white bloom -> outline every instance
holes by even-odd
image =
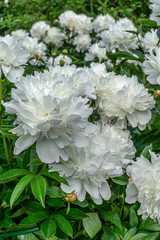
[[[18,81],[18,78],[22,76],[24,72],[24,66],[28,60],[29,56],[29,53],[12,37],[8,35],[4,36],[6,37],[0,37],[0,77],[1,75],[1,71],[2,71],[8,80],[14,83]]]
[[[106,66],[103,62],[102,64],[100,63],[96,63],[92,62],[90,66],[91,66],[91,70],[98,76],[101,77],[105,77],[107,75]]]
[[[113,147],[108,144],[112,142],[111,136],[108,135],[106,136],[97,132],[94,134],[90,135],[90,142],[88,146],[81,149],[73,148],[69,150],[69,159],[67,162],[61,161],[57,164],[50,164],[50,171],[58,171],[62,177],[66,178],[69,185],[61,184],[61,187],[64,192],[69,193],[76,190],[78,201],[84,201],[87,191],[91,197],[96,204],[102,204],[102,199],[109,200],[111,196],[111,191],[107,181],[107,179],[114,177],[120,176],[123,174],[121,158],[121,154],[113,149]]]
[[[72,59],[69,57],[65,55],[61,54],[57,57],[55,58],[50,57],[48,61],[48,66],[51,66],[49,65],[54,66],[61,65],[61,60],[63,60],[65,66],[66,65],[70,65],[72,63]]]
[[[145,37],[141,37],[142,44],[143,46],[147,51],[157,46],[159,39],[157,35],[157,30],[151,29],[151,32],[147,32],[144,36]]]
[[[130,48],[134,49],[138,48],[138,40],[135,35],[135,34],[127,32],[128,31],[137,31],[137,30],[134,25],[133,22],[126,18],[123,18],[118,21],[110,26],[109,30],[103,31],[100,36],[101,36],[102,41],[100,42],[100,46],[103,47],[107,47],[105,48],[109,51],[113,51],[113,52],[117,49],[119,49],[121,51],[126,51]]]
[[[61,30],[55,27],[53,27],[51,28],[47,31],[47,34],[45,38],[44,39],[45,43],[49,44],[47,43],[49,43],[53,44],[58,47],[61,47],[62,46],[64,41],[66,37],[65,34],[60,31]]]
[[[160,199],[160,180],[159,176],[160,168],[160,155],[156,155],[152,152],[150,152],[151,156],[151,162],[142,156],[139,157],[135,163],[134,161],[132,165],[128,167],[128,171],[131,178],[131,180],[128,185],[126,193],[127,195],[125,200],[129,203],[133,203],[137,201],[139,201],[141,205],[138,211],[139,216],[141,214],[143,219],[150,217],[151,219],[158,220],[160,224],[160,209],[159,205]]]
[[[76,47],[76,50],[79,52],[83,52],[87,50],[88,50],[89,47],[91,43],[91,39],[89,34],[83,34],[81,35],[77,35],[73,40],[73,45],[77,46]]]
[[[143,63],[143,67],[144,73],[148,75],[147,78],[148,81],[152,84],[160,84],[160,47],[156,47],[152,49],[151,48],[150,53],[145,55],[146,59]]]
[[[30,32],[32,37],[35,37],[39,39],[43,39],[46,35],[47,31],[51,28],[50,27],[47,23],[43,21],[38,21],[40,22],[37,22],[33,24],[31,29]]]
[[[54,74],[62,74],[66,77],[72,77],[73,81],[73,88],[77,91],[78,91],[79,96],[86,97],[86,96],[89,98],[94,99],[96,98],[94,92],[95,94],[95,90],[92,83],[91,78],[91,77],[96,78],[96,76],[94,72],[92,71],[87,72],[88,68],[75,68],[77,67],[73,65],[71,66],[65,65],[64,67],[56,66],[55,68],[51,67],[49,68],[53,75]],[[65,83],[65,77],[63,80],[64,80]]]
[[[98,107],[105,116],[110,117],[115,117],[123,122],[127,120],[132,127],[139,127],[142,131],[151,118],[151,114],[150,110],[154,107],[155,102],[152,96],[148,92],[145,88],[143,84],[139,84],[136,76],[132,76],[131,78],[124,76],[119,75],[117,76],[113,73],[107,73],[107,76],[103,78],[100,78],[96,86],[97,90],[97,99],[96,103]]]
[[[153,3],[149,6],[152,11],[151,16],[150,14],[150,19],[157,22],[157,25],[160,26],[160,16],[159,18],[160,12],[160,1],[158,0],[150,0],[151,3]]]
[[[22,40],[29,35],[29,33],[22,29],[18,29],[20,30],[12,31],[11,33],[12,37],[13,37],[17,40],[19,41]]]
[[[63,12],[62,14],[60,14],[59,18],[59,22],[61,26],[61,27],[66,28],[72,28],[74,29],[76,24],[77,18],[77,14],[72,11],[67,11]]]
[[[92,31],[92,25],[91,18],[90,18],[83,14],[77,14],[72,11],[66,11],[61,14],[60,14],[59,18],[59,22],[62,27],[70,29],[73,29],[73,31],[79,34],[83,34],[88,33]]]
[[[108,14],[104,15],[100,14],[100,16],[99,14],[93,22],[93,27],[95,32],[97,33],[101,31],[103,31],[109,29],[111,25],[115,23],[115,19],[113,17]]]
[[[101,48],[99,47],[99,43],[94,43],[96,44],[91,45],[88,50],[88,53],[85,54],[85,60],[88,61],[92,61],[96,58],[100,59],[98,60],[101,61],[104,59],[105,61],[107,58],[106,54],[106,50],[105,48]]]
[[[72,77],[68,77],[58,72],[49,70],[43,73],[35,72],[35,76],[30,76],[22,77],[20,82],[16,84],[17,89],[12,89],[12,99],[10,102],[4,103],[7,113],[16,114],[17,118],[16,123],[19,125],[11,131],[19,137],[15,144],[14,154],[18,154],[36,142],[36,150],[39,157],[43,162],[47,163],[58,162],[60,156],[64,161],[68,160],[68,155],[65,149],[66,146],[72,146],[83,147],[87,145],[89,141],[88,134],[94,132],[96,128],[94,124],[88,122],[88,118],[93,111],[89,107],[87,98],[78,97],[78,92],[73,87],[73,81]]]
[[[93,25],[91,21],[91,18],[86,16],[85,14],[81,14],[77,15],[77,21],[75,26],[74,31],[79,34],[89,34],[87,33],[92,32]]]
[[[46,55],[46,51],[47,49],[46,45],[42,42],[38,43],[38,39],[37,38],[27,37],[23,39],[22,44],[25,49],[30,53],[31,57],[35,57],[39,55],[37,54]]]

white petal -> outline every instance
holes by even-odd
[[[137,189],[134,183],[133,182],[129,182],[126,189],[126,196],[125,201],[130,204],[134,203],[138,200],[137,199],[138,194]]]
[[[108,184],[108,182],[104,182],[106,183],[102,183],[101,187],[99,189],[100,194],[103,199],[105,200],[109,200],[111,197],[111,192],[110,188]]]
[[[36,136],[31,136],[29,133],[28,135],[24,135],[18,138],[15,144],[14,154],[16,155],[22,152],[23,151],[27,148],[31,146],[35,142],[37,138]]]

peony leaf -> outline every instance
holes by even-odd
[[[62,231],[66,234],[72,237],[73,234],[73,230],[71,225],[69,221],[63,216],[59,214],[56,214],[53,216],[57,224]]]
[[[48,217],[49,217],[49,213],[46,211],[42,211],[34,213],[33,213],[27,217],[23,219],[20,223],[20,225],[33,225],[42,221]]]
[[[51,217],[47,219],[42,223],[41,227],[41,231],[44,235],[46,240],[49,239],[54,235],[55,235],[56,231],[56,225],[55,220]]]
[[[136,231],[137,233],[137,228],[135,227],[133,228],[132,228],[127,232],[122,240],[130,240],[131,238],[131,237],[135,236]]]
[[[138,218],[136,213],[134,209],[131,209],[130,213],[130,217],[129,224],[130,222],[130,227],[132,227],[132,228],[138,225]]]
[[[14,203],[18,198],[24,189],[32,179],[34,176],[35,175],[29,174],[27,175],[20,179],[20,180],[15,187],[13,191],[11,196],[10,203],[11,209]]]
[[[1,175],[0,176],[0,183],[5,183],[11,181],[15,178],[21,176],[26,175],[30,172],[24,169],[12,169],[6,172]]]
[[[117,213],[115,212],[116,213],[110,212],[106,212],[102,211],[104,212],[101,211],[100,213],[103,217],[104,219],[110,222],[120,229],[121,231],[122,229],[122,224],[120,219]]]
[[[97,213],[87,213],[88,217],[83,219],[82,222],[83,222],[83,226],[85,230],[89,236],[91,238],[92,238],[101,230],[102,226],[101,222]]]
[[[31,186],[32,192],[36,199],[40,202],[43,207],[45,207],[45,203],[46,187],[46,182],[44,178],[40,175],[38,175],[34,177],[31,182]]]

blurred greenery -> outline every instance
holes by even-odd
[[[92,16],[91,3],[93,3],[93,17],[96,17],[96,15],[101,13],[104,14],[108,13],[117,19],[120,17],[127,17],[132,20],[133,20],[137,27],[140,23],[138,18],[147,18],[150,13],[149,4],[149,0],[111,0],[113,1],[107,0],[9,0],[8,4],[4,4],[2,0],[0,0],[0,14],[1,18],[0,23],[0,34],[3,35],[9,33],[14,30],[21,28],[28,30],[30,29],[33,23],[41,20],[45,20],[47,22],[52,26],[57,24],[53,21],[63,12],[67,10],[73,10],[77,13],[83,13],[89,15],[87,16]]]

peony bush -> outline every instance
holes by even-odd
[[[70,10],[63,11],[52,25],[42,20],[35,21],[30,30],[22,29],[15,30],[6,35],[0,37],[0,156],[1,160],[0,171],[0,239],[23,240],[33,240],[42,239],[55,240],[70,239],[121,240],[160,240],[160,142],[159,138],[160,118],[160,68],[159,63],[160,47],[159,16],[160,2],[156,0],[150,0],[150,19],[141,19],[141,27],[137,28],[132,20],[125,17],[116,19],[108,13],[98,15],[94,18],[87,15]]]

